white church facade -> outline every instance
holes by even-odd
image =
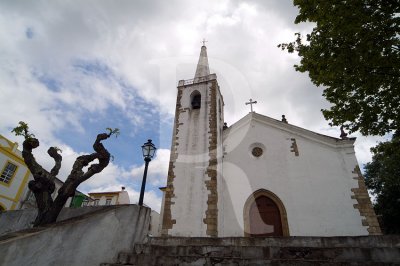
[[[215,237],[266,236],[350,236],[376,234],[381,233],[363,178],[359,169],[354,149],[355,138],[336,138],[319,134],[263,115],[251,112],[229,127],[224,126],[224,102],[215,74],[210,74],[206,48],[203,44],[194,80],[179,80],[167,186],[163,189],[164,193],[161,214],[161,235],[168,236]]]

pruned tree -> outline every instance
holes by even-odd
[[[38,213],[33,226],[40,226],[55,222],[59,214],[69,197],[74,196],[76,189],[80,184],[94,175],[101,172],[109,163],[111,155],[101,142],[107,139],[112,135],[116,136],[120,133],[118,129],[107,128],[108,133],[104,133],[98,134],[93,145],[94,153],[77,157],[73,165],[71,172],[62,186],[58,191],[57,196],[53,200],[52,195],[55,189],[55,185],[54,181],[58,174],[61,167],[62,158],[60,149],[56,147],[49,147],[48,154],[54,159],[55,163],[54,167],[49,172],[38,163],[32,153],[33,150],[39,146],[39,140],[33,134],[29,133],[29,128],[27,124],[21,121],[17,127],[12,130],[16,135],[24,136],[22,155],[27,166],[35,179],[29,182],[29,188],[34,194],[38,209]],[[83,169],[89,166],[85,172]],[[99,161],[94,163],[95,159]]]

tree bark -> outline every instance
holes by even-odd
[[[105,140],[111,136],[111,134],[102,133],[97,135],[96,140],[93,145],[94,153],[87,155],[79,156],[76,160],[70,173],[63,185],[59,190],[54,202],[51,195],[55,189],[54,180],[58,174],[61,167],[62,157],[58,152],[56,148],[52,147],[48,150],[48,154],[55,160],[55,164],[50,172],[46,171],[42,166],[37,163],[31,151],[39,146],[39,141],[35,138],[28,138],[24,140],[22,154],[25,162],[35,179],[29,182],[29,189],[34,193],[38,209],[38,214],[33,224],[35,227],[45,225],[50,223],[54,223],[69,197],[74,196],[77,187],[84,181],[90,178],[95,174],[101,172],[109,164],[110,158],[110,153],[106,150],[101,141]],[[82,169],[87,166],[96,159],[100,162],[91,165],[85,173]]]

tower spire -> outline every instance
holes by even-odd
[[[197,67],[194,79],[195,78],[206,76],[210,74],[208,62],[207,53],[207,49],[205,45],[206,40],[203,40],[203,46],[202,44],[199,60],[197,66]]]

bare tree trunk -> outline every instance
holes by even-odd
[[[69,197],[74,196],[77,187],[84,181],[88,179],[97,173],[101,172],[109,163],[110,159],[110,155],[101,142],[110,137],[112,133],[103,133],[98,135],[93,146],[95,152],[89,155],[79,156],[76,160],[70,174],[65,182],[58,192],[58,194],[54,201],[51,196],[55,189],[54,179],[58,174],[61,167],[62,157],[53,146],[48,150],[48,154],[55,160],[55,165],[50,172],[46,171],[42,166],[37,163],[32,153],[32,149],[39,147],[39,141],[35,138],[28,138],[24,140],[22,154],[25,161],[34,178],[29,184],[29,189],[34,193],[38,209],[38,214],[34,222],[34,226],[40,226],[55,222],[59,214]],[[100,162],[91,165],[85,173],[82,169],[87,166],[96,159]]]

